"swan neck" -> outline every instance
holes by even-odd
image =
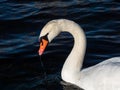
[[[67,31],[73,36],[74,40],[74,44],[71,52],[68,57],[67,56],[66,62],[70,62],[67,64],[70,64],[70,68],[69,66],[70,70],[75,69],[73,71],[77,70],[76,71],[76,72],[80,72],[80,70],[82,67],[83,62],[85,53],[86,45],[86,41],[85,36],[83,30],[79,27],[76,26],[76,30],[75,28]],[[74,67],[71,67],[72,66]]]
[[[74,45],[71,52],[67,58],[64,64],[62,70],[62,74],[61,72],[63,80],[70,82],[72,82],[72,83],[80,78],[80,70],[82,67],[84,57],[86,48],[86,40],[85,35],[81,27],[77,24],[73,22],[70,22],[70,23],[66,25],[64,24],[66,26],[63,26],[62,31],[68,32],[73,36],[74,40]],[[72,77],[72,81],[71,79]]]

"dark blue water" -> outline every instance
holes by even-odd
[[[26,0],[22,1],[12,0],[0,0],[0,90],[65,90],[62,84],[60,84],[61,80],[60,73],[62,66],[73,45],[73,39],[71,35],[67,33],[63,33],[58,36],[48,47],[46,51],[42,57],[42,61],[44,65],[44,69],[41,65],[41,61],[38,55],[38,50],[39,46],[38,37],[41,30],[44,25],[49,21],[54,19],[63,18],[73,20],[79,24],[84,30],[87,37],[87,49],[84,64],[84,68],[94,65],[106,59],[113,57],[120,56],[120,4],[118,0],[59,0],[61,1],[55,0]],[[46,78],[44,78],[44,71],[46,71]],[[78,90],[74,86],[72,90]],[[66,90],[70,90],[69,86]]]

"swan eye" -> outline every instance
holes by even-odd
[[[41,39],[39,41],[43,43],[42,40],[43,39],[48,40],[46,41],[50,41],[48,39],[48,32],[47,34],[39,38]]]

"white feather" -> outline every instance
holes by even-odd
[[[82,29],[79,25],[72,21],[64,19],[60,19],[56,20],[53,20],[47,23],[44,28],[43,28],[41,32],[40,37],[43,36],[47,33],[49,33],[48,36],[48,38],[50,42],[61,32],[68,32],[73,35],[74,41],[74,46],[71,52],[65,62],[62,69],[61,75],[63,80],[70,83],[74,84],[86,90],[120,90],[120,57],[117,57],[106,60],[94,66],[81,70],[84,58],[86,47],[86,38],[84,33]]]

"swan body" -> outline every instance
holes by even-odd
[[[115,57],[104,61],[98,64],[88,68],[81,70],[83,62],[86,49],[86,38],[84,33],[81,27],[76,23],[72,21],[64,19],[60,19],[56,20],[53,20],[47,23],[42,30],[39,37],[41,39],[45,36],[46,36],[49,43],[61,32],[68,32],[73,35],[74,41],[74,45],[72,50],[65,62],[62,69],[61,74],[62,79],[67,82],[74,84],[84,89],[85,90],[120,90],[120,57]],[[41,56],[44,50],[40,48],[39,52]],[[41,45],[44,45],[43,41],[40,45],[42,47]]]

